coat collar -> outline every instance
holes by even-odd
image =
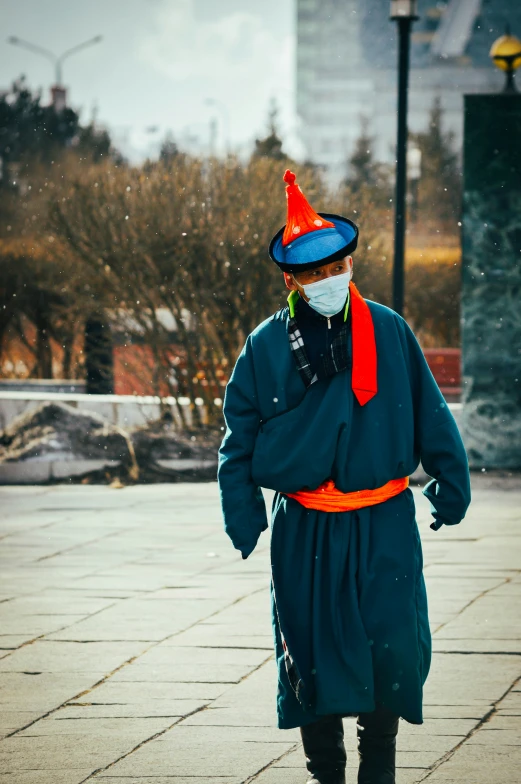
[[[300,311],[311,319],[315,318],[319,321],[323,321],[327,319],[317,312],[302,299],[298,291],[292,290],[289,294],[287,299],[288,303],[290,317],[294,318],[296,314],[297,306]],[[346,322],[349,310],[350,300],[350,292],[349,290],[343,314],[343,321]],[[336,319],[339,314],[335,314],[332,318]]]

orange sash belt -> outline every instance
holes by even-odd
[[[295,493],[285,493],[285,495],[294,499],[307,508],[328,512],[338,512],[351,511],[381,503],[397,495],[409,486],[409,477],[391,480],[381,487],[371,490],[363,490],[346,493],[339,491],[335,486],[334,482],[331,478],[314,490],[302,490]]]

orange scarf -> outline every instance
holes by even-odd
[[[328,512],[340,512],[351,511],[381,503],[397,495],[409,486],[409,477],[404,478],[391,480],[381,487],[371,490],[363,490],[346,493],[339,491],[335,486],[334,482],[331,478],[314,490],[302,490],[295,493],[285,493],[285,495],[296,500],[306,508]]]

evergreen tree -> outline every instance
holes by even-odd
[[[167,133],[161,145],[159,156],[160,161],[166,164],[170,163],[175,158],[179,155],[179,149],[171,134],[172,133]]]
[[[283,160],[287,158],[286,154],[282,150],[283,143],[279,135],[277,124],[278,109],[274,101],[272,101],[268,116],[268,134],[264,139],[255,139],[255,148],[253,154],[254,157],[265,157],[277,160]]]
[[[438,221],[456,221],[460,215],[461,205],[461,171],[458,159],[458,155],[454,148],[454,132],[443,130],[443,111],[439,96],[434,102],[430,112],[428,129],[424,133],[411,134],[411,138],[415,141],[422,153],[421,164],[421,174],[418,191],[419,207],[420,214]]]
[[[389,199],[390,179],[388,167],[375,160],[373,151],[374,139],[369,133],[369,120],[365,117],[361,117],[361,131],[356,143],[352,154],[348,161],[348,171],[344,184],[348,187],[352,194],[357,194],[364,190],[372,192],[372,202],[380,204]]]
[[[354,150],[349,160],[348,167],[348,175],[347,180],[353,192],[357,192],[364,185],[370,186],[375,185],[377,180],[372,148],[374,140],[368,133],[368,121],[366,117],[361,117],[361,132],[355,144]]]
[[[97,127],[93,121],[88,126],[80,128],[76,137],[77,141],[76,148],[80,154],[91,159],[93,163],[97,163],[102,162],[113,155],[114,151],[111,144],[110,136],[107,130]]]
[[[33,93],[26,87],[24,76],[13,83],[11,90],[0,97],[0,155],[5,182],[10,163],[20,162],[25,156],[33,156],[45,163],[49,163],[58,148],[68,146],[77,133],[79,126],[79,117],[72,109],[66,108],[58,114],[53,106],[41,106],[41,93]]]

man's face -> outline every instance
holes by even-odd
[[[325,278],[343,274],[347,272],[352,271],[353,263],[351,256],[346,256],[344,259],[338,260],[313,269],[296,273],[283,273],[286,287],[290,290],[297,290],[302,298],[307,302],[309,301],[304,292],[302,285],[312,284]]]

